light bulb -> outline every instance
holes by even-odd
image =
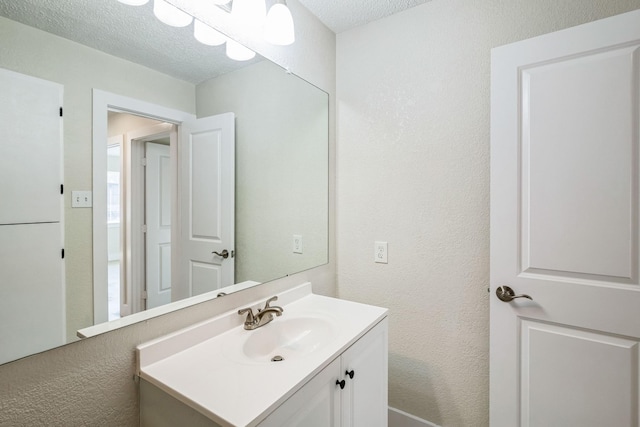
[[[277,45],[289,45],[294,43],[295,39],[294,25],[292,16],[290,11],[285,4],[277,3],[271,7],[266,18],[265,29],[265,39],[270,43]]]
[[[148,3],[149,0],[117,0],[120,2],[127,5],[136,6],[140,6],[145,4]]]
[[[234,0],[232,4],[231,16],[236,22],[236,24],[252,30],[261,29],[264,24],[266,17],[266,7],[265,0]]]
[[[154,0],[154,8],[153,8],[155,16],[162,22],[173,27],[184,27],[188,25],[192,22],[192,16],[182,11],[176,7],[168,3],[164,0]]]
[[[244,61],[249,60],[255,57],[255,52],[247,48],[234,40],[228,39],[226,46],[226,53],[228,57],[234,60],[240,61]]]
[[[226,40],[225,36],[213,28],[205,24],[197,19],[194,19],[194,37],[200,42],[206,45],[214,46],[218,46],[223,44]]]

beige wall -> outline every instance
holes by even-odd
[[[64,86],[64,131],[65,237],[66,306],[67,317],[67,336],[69,340],[75,340],[75,331],[93,324],[92,244],[92,209],[71,209],[71,192],[75,190],[90,190],[92,186],[92,92],[94,88],[143,100],[179,110],[195,113],[195,86],[149,69],[16,22],[0,17],[0,67],[21,73],[60,83]]]
[[[235,113],[235,143],[236,171],[235,218],[236,222],[235,245],[236,252],[235,263],[236,283],[248,280],[261,282],[326,263],[328,243],[327,209],[328,157],[328,98],[326,94],[298,77],[288,74],[280,67],[269,61],[263,61],[202,83],[196,87],[196,103],[199,118],[231,111]],[[292,246],[293,235],[301,235],[303,239],[303,254],[293,253]]]
[[[115,331],[0,366],[0,425],[138,426],[138,390],[133,378],[135,367],[134,345],[144,342],[254,300],[265,298],[307,280],[313,281],[315,292],[330,295],[335,294],[335,264],[332,249],[330,263],[312,270]],[[81,160],[86,162],[76,175],[65,177],[69,189],[89,189],[91,184],[91,129],[86,124],[91,114],[91,97],[84,92],[92,87],[120,94],[127,94],[127,89],[132,86],[129,96],[189,112],[195,112],[194,86],[183,82],[192,91],[175,99],[167,99],[161,90],[153,94],[141,89],[150,84],[161,89],[180,87],[177,80],[92,50],[85,66],[101,70],[104,79],[89,81],[79,95],[82,100],[76,116],[66,116],[64,131],[77,132],[77,139],[65,135],[75,147],[64,148]],[[275,48],[276,54],[262,48],[259,53],[283,61],[290,57],[296,73],[313,82],[331,95],[335,95],[335,35],[293,0],[289,0],[296,24],[304,29],[298,36],[295,49]],[[91,271],[86,269],[91,263],[90,237],[69,236],[67,240],[80,239],[73,249],[80,261],[70,267],[72,275],[79,269],[77,286],[84,292],[91,286]],[[20,32],[20,37],[8,31],[9,26],[4,19],[0,24],[0,66],[29,74],[35,73],[21,67],[21,60],[9,60],[17,57],[6,44],[20,44],[25,33]],[[79,213],[72,211],[66,220],[91,230],[91,212]],[[51,68],[56,69],[57,55],[45,44],[36,55],[36,61],[51,62]],[[66,84],[76,79],[82,81],[88,77],[67,70],[60,72],[61,83]],[[334,120],[331,116],[330,146],[332,158],[334,154]],[[66,42],[69,51],[87,49],[75,44]],[[128,76],[118,82],[108,81],[107,77],[116,75]],[[335,181],[331,179],[330,198],[334,195]],[[39,43],[37,34],[31,36],[33,45]],[[65,101],[73,96],[65,87]],[[65,124],[71,120],[79,120],[80,125]],[[298,49],[305,50],[305,55],[295,56]],[[330,177],[334,172],[334,160],[331,160]],[[331,231],[334,226],[331,214]],[[43,78],[55,79],[42,74]],[[331,236],[330,245],[335,245]]]
[[[337,234],[339,297],[390,307],[390,405],[442,426],[488,426],[488,381],[489,175],[490,48],[638,8],[639,0],[434,0],[404,12],[337,35]],[[373,264],[373,241],[388,241],[389,264]]]

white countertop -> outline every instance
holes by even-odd
[[[266,328],[287,317],[304,316],[311,313],[329,313],[336,327],[330,341],[322,347],[303,356],[288,358],[281,362],[260,362],[237,356],[239,349],[233,348],[238,341],[239,334],[249,334],[261,330],[245,331],[242,326],[245,316],[239,316],[236,310],[159,339],[137,347],[139,376],[222,426],[252,426],[256,425],[371,328],[386,316],[387,309],[311,294],[311,284],[307,283],[280,294],[276,304],[284,308],[283,314],[261,328]],[[258,308],[264,305],[264,301],[258,301],[247,306]]]

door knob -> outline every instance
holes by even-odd
[[[223,258],[223,259],[227,259],[229,257],[229,253],[228,250],[225,249],[220,253],[216,251],[213,251],[212,253]]]
[[[345,389],[344,388],[346,384],[346,382],[343,378],[343,380],[336,380],[336,385],[340,386],[341,389]]]
[[[532,300],[530,296],[525,294],[517,295],[515,293],[510,287],[506,286],[501,286],[496,289],[496,295],[501,301],[505,302],[509,302],[517,298],[526,298]]]

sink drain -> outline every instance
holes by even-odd
[[[277,355],[271,358],[272,363],[273,362],[277,362],[282,361],[285,359],[282,357],[283,356]]]

